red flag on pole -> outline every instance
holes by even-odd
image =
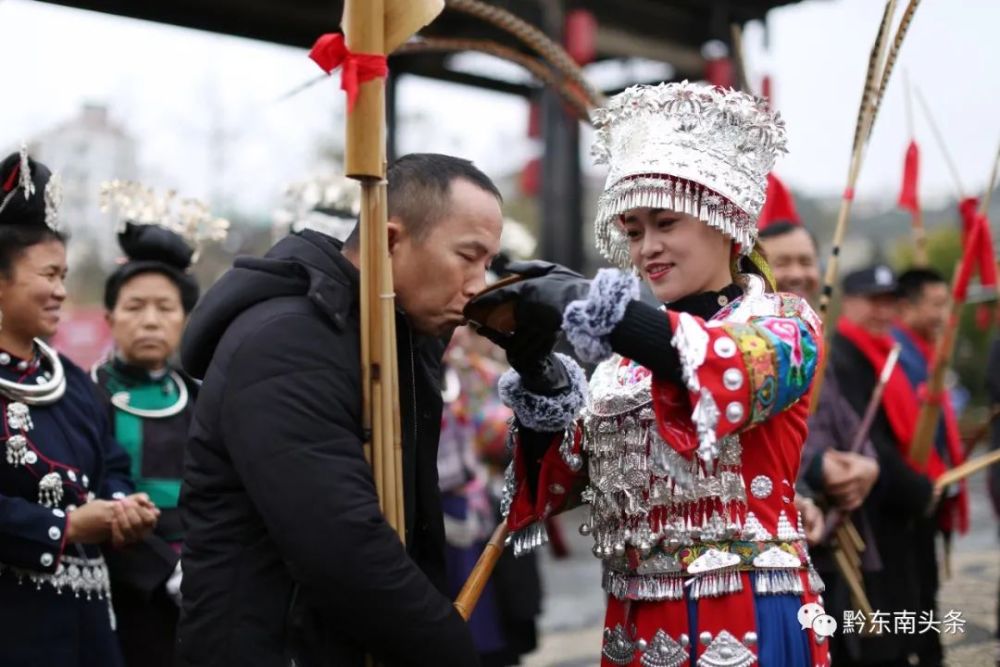
[[[904,161],[902,185],[898,201],[898,206],[916,215],[920,210],[918,191],[919,167],[919,148],[916,140],[911,140],[907,148]]]
[[[980,283],[986,287],[997,287],[997,270],[993,250],[992,236],[989,222],[986,216],[979,212],[979,200],[975,197],[968,197],[959,202],[959,209],[963,224],[962,235],[962,242],[966,249],[966,253],[972,256],[980,277]]]
[[[772,223],[779,221],[786,221],[796,224],[801,224],[801,220],[795,206],[794,199],[784,183],[770,172],[767,177],[768,185],[763,206],[760,212],[758,220],[758,230],[763,230]]]

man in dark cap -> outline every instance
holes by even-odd
[[[470,298],[485,286],[485,271],[498,251],[502,222],[499,192],[488,178],[468,161],[443,155],[417,154],[402,157],[388,168],[388,238],[397,307],[398,366],[406,528],[405,548],[380,512],[372,473],[362,451],[358,232],[342,242],[310,229],[285,237],[262,258],[243,258],[208,292],[193,313],[181,348],[185,369],[204,380],[191,429],[181,501],[185,525],[183,603],[178,650],[180,665],[226,667],[234,665],[360,667],[367,652],[383,665],[463,667],[479,664],[469,631],[445,594],[444,533],[436,460],[442,410],[441,361],[445,344]]]
[[[873,576],[866,573],[865,584],[869,602],[880,617],[866,620],[865,627],[888,628],[880,634],[860,637],[861,654],[837,664],[879,665],[938,664],[933,661],[912,662],[922,652],[920,635],[915,630],[911,633],[894,631],[895,615],[907,611],[915,617],[915,627],[920,628],[920,601],[926,597],[922,591],[929,584],[920,577],[923,544],[919,537],[918,525],[935,510],[938,498],[930,478],[906,459],[919,404],[903,370],[898,364],[889,379],[869,435],[877,454],[880,472],[875,488],[865,500],[860,510],[871,524],[877,549],[882,561],[882,570]],[[848,274],[844,279],[840,321],[832,343],[829,362],[841,387],[851,388],[843,394],[858,414],[863,414],[894,343],[891,333],[898,311],[898,286],[895,274],[887,265],[877,265]]]

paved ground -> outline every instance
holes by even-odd
[[[997,663],[995,636],[998,582],[1000,578],[1000,552],[997,540],[997,523],[989,506],[983,475],[972,478],[970,491],[972,499],[972,529],[968,535],[956,540],[952,556],[952,577],[942,585],[939,606],[939,618],[951,610],[960,611],[965,623],[963,634],[943,634],[949,667],[995,667]],[[597,560],[591,556],[589,539],[580,537],[576,531],[581,519],[579,514],[570,514],[562,518],[566,533],[572,545],[572,554],[567,560],[555,561],[546,553],[543,557],[543,575],[547,596],[542,621],[542,642],[540,648],[523,662],[526,667],[593,667],[598,664],[604,600],[600,587],[600,572]]]

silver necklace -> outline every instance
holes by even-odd
[[[189,392],[181,376],[176,371],[170,370],[169,376],[176,386],[178,391],[178,399],[173,405],[159,409],[143,409],[130,406],[130,394],[124,391],[113,394],[110,399],[114,407],[127,413],[145,419],[161,419],[171,417],[183,411],[189,402]],[[95,384],[99,384],[97,372],[100,364],[96,364],[91,368],[90,375]]]
[[[29,405],[49,405],[61,399],[65,392],[66,386],[66,376],[57,352],[36,337],[33,342],[38,348],[43,361],[47,361],[51,369],[51,378],[40,384],[21,383],[0,378],[0,394],[10,400],[19,402]]]

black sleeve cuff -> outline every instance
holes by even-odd
[[[624,317],[612,331],[610,335],[610,343],[613,350],[624,357],[634,360],[651,371],[659,378],[680,384],[682,380],[680,361],[678,355],[671,342],[672,332],[669,318],[661,310],[640,301],[632,301],[627,305]]]

